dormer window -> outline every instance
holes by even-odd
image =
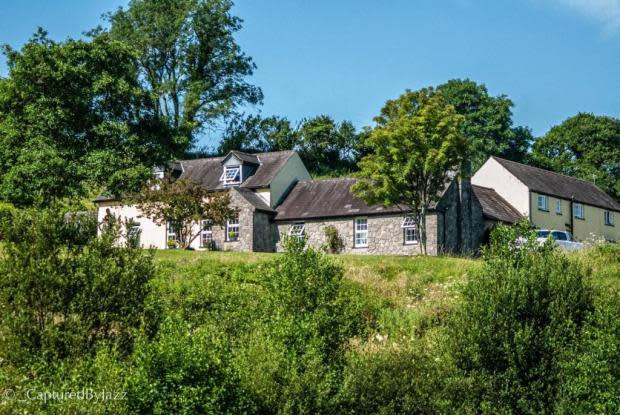
[[[237,185],[241,183],[241,166],[225,166],[223,178],[224,185]]]

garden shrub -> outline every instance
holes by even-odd
[[[83,228],[66,219],[63,213],[51,209],[15,211],[3,225],[5,240],[0,259],[0,305],[3,310],[1,325],[6,334],[0,345],[0,357],[17,364],[35,354],[39,357],[54,359],[79,355],[94,349],[98,341],[114,341],[125,354],[130,351],[132,330],[139,327],[144,316],[144,303],[149,291],[148,283],[155,273],[151,255],[136,248],[121,248],[116,246],[117,236],[110,233],[94,239],[85,238]]]
[[[361,414],[433,414],[446,412],[448,399],[443,393],[446,389],[446,382],[452,373],[446,357],[441,355],[437,344],[425,344],[419,340],[395,347],[383,345],[373,346],[371,345],[349,354],[338,398],[340,413]]]
[[[343,242],[336,227],[332,225],[329,225],[324,228],[325,239],[326,241],[324,246],[324,250],[328,253],[335,254],[340,253],[344,246]]]
[[[451,320],[450,331],[452,355],[457,366],[472,386],[462,397],[460,411],[491,413],[544,413],[553,411],[562,382],[562,364],[560,356],[575,346],[593,308],[594,293],[589,282],[589,271],[578,262],[556,249],[551,241],[539,247],[530,231],[521,226],[514,228],[499,227],[493,234],[491,244],[483,253],[485,262],[481,271],[471,277],[462,291],[462,301]]]

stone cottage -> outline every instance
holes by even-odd
[[[210,226],[206,221],[195,224],[199,237],[190,244],[193,249],[210,249],[239,251],[272,252],[281,249],[281,235],[305,236],[311,246],[320,247],[326,242],[325,228],[330,225],[336,228],[344,253],[414,255],[420,253],[417,229],[407,212],[398,207],[369,206],[350,191],[356,179],[346,178],[322,180],[312,180],[299,155],[293,151],[250,154],[232,150],[227,156],[178,161],[171,166],[172,177],[190,179],[215,192],[230,192],[233,206],[238,207],[239,215],[222,227]],[[515,223],[524,216],[492,188],[472,184],[467,180],[450,180],[426,217],[428,254],[474,252],[484,241],[490,228],[498,222]],[[141,246],[163,249],[173,246],[176,236],[169,227],[158,225],[143,216],[136,207],[114,198],[101,197],[96,199],[98,221],[102,222],[106,215],[112,214],[125,219],[132,219],[135,225],[131,232],[139,232]]]

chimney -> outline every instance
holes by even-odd
[[[472,204],[473,192],[470,179],[471,175],[471,165],[469,159],[463,162],[460,174],[458,178],[458,190],[457,213],[458,223],[457,227],[459,235],[459,247],[458,251],[462,254],[469,254],[473,252],[475,244],[474,238]]]

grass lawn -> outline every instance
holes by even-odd
[[[331,255],[332,258],[343,266],[345,278],[368,298],[379,304],[379,313],[377,321],[377,332],[395,338],[409,338],[437,324],[451,309],[457,296],[456,286],[465,281],[468,275],[481,266],[482,260],[456,257],[418,257],[363,255]],[[175,287],[173,296],[189,291],[187,287],[198,283],[204,274],[220,272],[229,267],[242,269],[244,274],[281,254],[162,250],[155,253],[156,262],[165,270],[162,274],[163,281],[160,287]]]
[[[482,260],[460,257],[415,257],[367,255],[331,255],[332,258],[343,266],[345,278],[358,288],[367,296],[374,299],[381,304],[377,328],[378,332],[389,334],[393,337],[411,336],[415,333],[436,325],[450,312],[458,297],[458,285],[464,283],[470,275],[482,266]],[[217,270],[223,272],[230,267],[242,269],[244,273],[259,274],[252,270],[281,254],[262,253],[211,252],[164,250],[155,252],[155,261],[168,271],[162,273],[171,281],[163,282],[163,286],[172,285],[198,284],[204,274]],[[617,262],[609,261],[609,256],[599,257],[593,250],[570,254],[577,260],[581,261],[591,268],[594,283],[602,289],[620,289],[620,257]]]

